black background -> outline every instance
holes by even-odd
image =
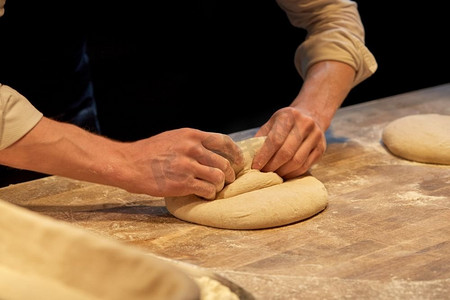
[[[350,104],[389,96],[429,87],[450,82],[449,68],[450,64],[450,47],[448,42],[450,35],[450,26],[448,14],[442,2],[436,1],[429,1],[418,3],[407,1],[396,1],[383,6],[380,2],[370,1],[357,1],[361,17],[366,30],[366,44],[377,59],[379,67],[375,74],[352,91],[345,104]]]
[[[302,82],[293,64],[294,52],[303,39],[305,32],[291,26],[285,14],[274,1],[263,0],[229,1],[202,0],[194,1],[75,1],[26,1],[14,5],[16,11],[27,11],[28,17],[43,8],[48,14],[35,20],[24,18],[22,30],[32,32],[36,37],[33,47],[10,53],[1,60],[21,60],[44,53],[55,53],[55,64],[64,57],[57,54],[71,49],[71,42],[79,38],[78,31],[87,36],[92,75],[103,134],[119,140],[133,140],[146,137],[168,129],[190,127],[227,133],[259,126],[277,109],[290,103],[297,93]],[[449,82],[449,69],[448,22],[443,2],[431,1],[418,5],[405,1],[398,1],[394,4],[376,1],[357,1],[362,20],[366,31],[366,44],[377,60],[379,66],[376,73],[351,91],[343,106],[351,105]],[[20,1],[7,0],[6,15],[10,6]],[[16,34],[15,28],[8,28],[11,34]]]
[[[177,23],[157,15],[152,15],[158,24],[149,24],[148,10],[129,14],[134,20],[126,20],[132,33],[115,28],[119,34],[104,29],[95,32],[90,48],[101,117],[106,134],[123,139],[137,138],[166,129],[187,126],[227,133],[257,126],[267,119],[276,109],[289,103],[298,91],[301,81],[293,65],[294,51],[304,36],[304,32],[291,26],[284,13],[274,1],[230,1],[225,8],[214,1],[204,1],[200,10],[188,4],[173,10]],[[379,66],[376,73],[353,90],[342,105],[346,106],[449,82],[449,69],[448,23],[445,8],[438,2],[429,1],[418,5],[403,1],[385,5],[377,1],[357,1],[366,32],[366,43],[376,58]],[[153,43],[166,43],[170,51],[161,56],[167,59],[155,64],[155,55],[148,57],[146,53]],[[151,70],[151,75],[145,78],[146,70]],[[207,64],[195,64],[206,59]],[[181,65],[184,73],[176,69]],[[147,78],[155,76],[148,84]],[[147,31],[149,27],[157,30]]]

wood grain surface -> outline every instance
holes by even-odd
[[[161,198],[127,193],[120,189],[53,176],[0,189],[0,199],[8,201],[96,233],[108,236],[155,254],[206,268],[234,282],[249,292],[257,299],[450,299],[450,166],[427,164],[408,161],[390,154],[381,142],[381,130],[392,120],[411,114],[428,113],[450,114],[450,83],[343,108],[339,110],[327,134],[328,147],[322,160],[310,170],[312,174],[324,183],[329,193],[329,205],[324,211],[309,219],[283,227],[260,230],[224,230],[192,224],[176,219],[168,213]],[[232,135],[236,139],[250,137],[254,129]]]

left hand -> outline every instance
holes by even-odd
[[[271,171],[276,173],[286,179],[297,177],[307,172],[312,165],[319,161],[326,149],[326,141],[324,131],[313,118],[297,108],[291,107],[285,107],[275,112],[272,116],[259,130],[255,136],[267,136],[265,143],[254,158],[252,168],[267,172]]]

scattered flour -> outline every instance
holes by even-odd
[[[396,194],[396,197],[402,200],[405,200],[412,204],[419,206],[424,206],[429,205],[431,201],[432,202],[438,200],[443,200],[447,199],[446,197],[442,196],[435,196],[425,195],[416,191],[407,191],[405,192]]]

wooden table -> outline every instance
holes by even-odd
[[[72,180],[53,176],[0,189],[0,198],[85,229],[105,235],[164,257],[194,264],[209,269],[241,286],[257,299],[340,299],[344,298],[375,299],[450,299],[450,167],[412,162],[391,155],[380,141],[382,128],[390,121],[409,114],[436,113],[450,115],[450,84],[438,86],[342,108],[338,112],[327,134],[328,147],[322,161],[312,168],[311,173],[324,183],[329,193],[329,205],[324,211],[309,219],[295,224],[272,229],[245,231],[224,230],[186,223],[171,216],[166,209],[162,199],[143,195],[131,194],[116,188]],[[234,134],[234,138],[249,137],[253,130]]]

